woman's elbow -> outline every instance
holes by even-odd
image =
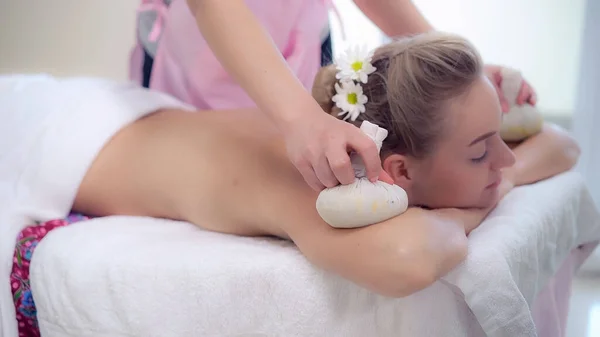
[[[578,144],[572,135],[571,135],[565,130],[555,125],[549,124],[545,126],[547,130],[553,134],[553,137],[556,141],[557,149],[562,159],[565,170],[568,170],[575,166],[578,160],[581,153],[581,150]]]
[[[565,153],[570,165],[570,167],[573,167],[577,162],[581,154],[581,149],[579,145],[575,139],[571,135],[567,135],[567,139],[565,147]]]
[[[581,154],[581,150],[579,146],[576,141],[572,138],[570,138],[570,142],[569,142],[568,146],[566,146],[564,151],[567,164],[569,168],[570,169],[574,167],[577,163],[580,155]]]
[[[399,283],[389,289],[385,289],[384,295],[395,298],[401,298],[409,296],[430,286],[436,282],[441,277],[435,267],[422,265],[409,269],[411,270],[410,274],[404,274],[402,278],[402,282],[397,282]]]
[[[401,250],[394,256],[396,269],[393,276],[389,278],[390,282],[386,282],[382,284],[378,292],[385,296],[399,298],[409,296],[430,286],[466,259],[468,248],[468,241],[466,236],[462,235],[448,241],[442,256],[435,253],[424,251],[424,247],[418,247],[414,251]],[[430,249],[433,247],[426,247]]]

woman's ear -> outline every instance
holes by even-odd
[[[385,158],[382,164],[382,168],[388,173],[393,180],[395,184],[401,187],[406,191],[408,191],[412,185],[413,182],[411,173],[412,173],[409,161],[406,156],[398,154],[391,154]]]

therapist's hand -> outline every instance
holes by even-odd
[[[379,179],[393,185],[393,180],[381,167],[381,162],[377,148],[374,142],[355,126],[325,113],[319,109],[319,111],[307,113],[284,130],[285,140],[289,158],[303,176],[305,180],[314,190],[319,191],[327,187],[333,187],[340,184],[346,185],[354,182],[355,178],[348,153],[353,151],[359,154],[365,163],[367,176],[372,182]]]
[[[529,104],[534,106],[537,102],[537,97],[535,91],[527,81],[523,80],[519,93],[517,97],[517,102],[508,102],[505,97],[503,93],[501,88],[502,80],[502,72],[503,67],[496,65],[484,65],[484,72],[492,82],[495,87],[499,97],[502,109],[502,111],[506,113],[510,110],[510,105],[515,103],[518,105]]]

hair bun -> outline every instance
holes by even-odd
[[[321,68],[316,75],[313,85],[312,90],[312,95],[317,102],[326,113],[330,114],[334,114],[334,104],[332,99],[335,94],[335,84],[337,80],[336,77],[337,70],[335,65],[333,64]]]

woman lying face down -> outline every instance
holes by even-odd
[[[381,152],[383,168],[408,195],[409,204],[434,208],[459,207],[490,207],[495,201],[502,176],[501,169],[514,164],[514,155],[499,136],[502,114],[498,96],[492,84],[482,72],[482,63],[476,49],[462,38],[443,34],[428,34],[388,44],[375,52],[372,64],[377,70],[369,75],[367,83],[361,84],[368,101],[365,105],[365,111],[353,122],[357,127],[366,120],[388,130],[388,137],[384,140]],[[324,109],[337,116],[340,110],[332,101],[337,70],[333,65],[321,70],[316,79],[313,94]]]
[[[125,127],[103,148],[84,178],[74,203],[74,210],[88,214],[102,216],[120,214],[160,217],[187,221],[207,230],[245,236],[268,235],[291,239],[310,262],[381,294],[392,296],[405,296],[430,285],[463,260],[467,250],[467,233],[479,225],[498,200],[514,185],[526,184],[555,175],[572,167],[578,155],[578,147],[565,132],[548,126],[539,134],[523,142],[512,153],[497,134],[502,118],[496,92],[481,72],[479,56],[465,40],[451,35],[432,33],[393,42],[377,50],[373,63],[377,70],[363,86],[369,101],[364,112],[353,123],[368,120],[390,131],[382,150],[383,166],[396,183],[407,191],[412,206],[400,216],[365,227],[354,229],[334,229],[321,219],[315,208],[317,193],[309,187],[287,157],[284,143],[278,131],[259,114],[246,111],[191,112],[171,109],[160,110]],[[316,80],[314,95],[326,111],[337,114],[331,101],[336,69],[324,68]]]

